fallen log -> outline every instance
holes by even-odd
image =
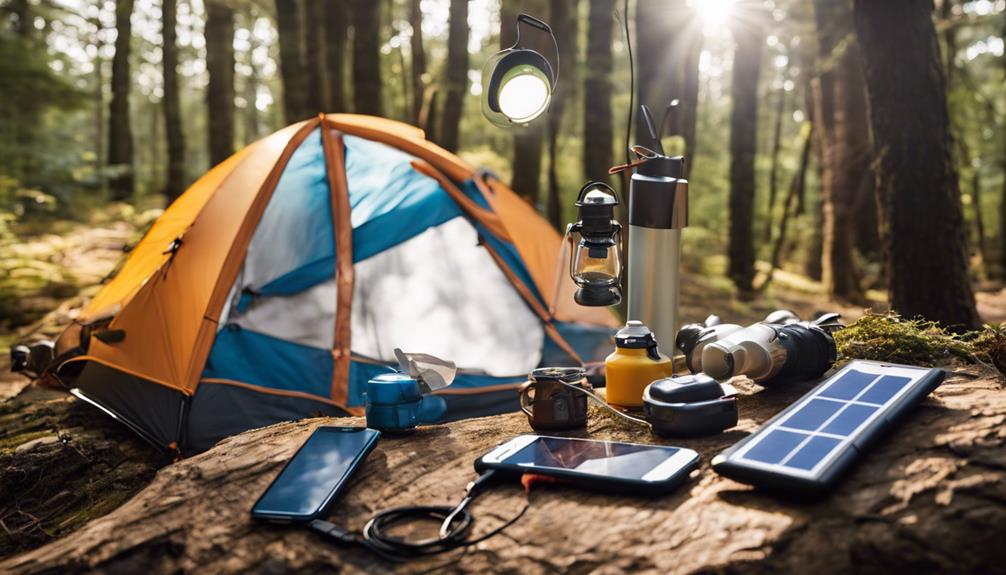
[[[670,496],[648,499],[555,487],[532,491],[528,514],[502,534],[465,550],[396,566],[385,563],[363,549],[335,546],[300,528],[257,524],[249,516],[249,508],[313,428],[332,420],[315,419],[276,425],[228,438],[204,454],[161,468],[153,482],[121,507],[64,538],[0,563],[0,573],[130,572],[363,572],[386,571],[415,572],[449,566],[458,572],[708,572],[741,573],[807,572],[1001,572],[1006,562],[1006,390],[992,370],[956,371],[907,421],[873,449],[828,498],[810,503],[779,498],[717,476],[707,465],[713,455],[737,441],[810,388],[810,384],[770,390],[741,384],[741,422],[737,428],[713,437],[669,442],[699,450],[704,464],[691,482]],[[385,436],[330,513],[332,523],[358,529],[374,511],[400,505],[455,502],[474,475],[472,460],[503,440],[530,431],[522,414],[512,414],[423,428],[408,436]],[[522,508],[525,496],[518,485],[503,485],[478,498],[473,507],[476,534],[497,526]],[[658,442],[650,434],[593,410],[589,429],[572,435],[618,440]]]

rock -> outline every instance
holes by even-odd
[[[707,466],[712,456],[741,438],[810,388],[809,384],[766,390],[743,384],[739,427],[710,438],[662,441],[594,410],[589,429],[571,435],[607,439],[669,443],[698,449],[704,464],[691,482],[670,496],[652,499],[552,487],[533,490],[528,514],[500,535],[462,551],[395,566],[386,564],[363,549],[334,545],[297,527],[253,523],[248,511],[285,462],[315,428],[332,420],[316,419],[281,424],[231,437],[207,452],[161,469],[151,484],[119,508],[63,538],[0,563],[0,573],[104,572],[315,572],[332,569],[348,573],[384,571],[414,572],[447,568],[460,572],[536,572],[777,573],[1002,572],[1006,561],[1006,427],[1006,391],[992,371],[955,372],[907,421],[875,447],[827,499],[810,502],[770,495],[718,476]],[[530,431],[522,414],[512,414],[423,428],[406,437],[385,436],[329,514],[331,522],[358,530],[375,511],[398,505],[457,502],[466,483],[474,477],[473,460],[504,439]],[[519,511],[526,497],[518,485],[505,484],[490,490],[474,503],[475,534],[489,530]],[[363,425],[361,418],[337,423]]]

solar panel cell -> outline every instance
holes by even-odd
[[[826,425],[821,431],[843,436],[851,434],[878,409],[874,407],[854,404],[849,404],[842,410],[840,414]]]
[[[784,465],[800,469],[809,470],[828,455],[841,442],[839,439],[822,436],[815,436],[796,452]]]
[[[843,407],[844,403],[823,399],[814,399],[805,406],[785,420],[782,425],[791,428],[812,431],[819,429],[823,424]]]
[[[835,381],[822,391],[818,393],[818,396],[845,400],[850,400],[854,398],[872,382],[877,376],[876,374],[866,373],[855,370],[850,370],[842,377]]]
[[[756,444],[745,456],[748,459],[765,463],[773,464],[778,463],[786,457],[808,436],[804,434],[780,430],[775,430],[768,434],[763,441]]]
[[[877,381],[863,394],[857,399],[860,401],[879,404],[884,404],[895,395],[912,380],[906,377],[888,376],[883,376]]]

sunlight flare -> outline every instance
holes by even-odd
[[[706,34],[714,33],[724,29],[729,25],[729,21],[735,6],[737,0],[692,0],[690,3],[691,7],[695,10],[703,29]]]

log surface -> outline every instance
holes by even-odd
[[[399,565],[386,564],[363,549],[336,546],[298,528],[257,524],[248,516],[251,505],[314,428],[333,420],[315,419],[270,426],[227,439],[206,453],[160,469],[152,483],[118,509],[59,540],[0,563],[2,573],[131,572],[312,572],[338,570],[349,573],[382,571],[415,572],[446,567],[459,572],[695,572],[764,573],[787,572],[1002,572],[1006,563],[1006,395],[1001,380],[989,371],[957,371],[883,442],[877,444],[827,499],[814,502],[786,500],[720,477],[709,468],[708,461],[811,388],[811,383],[770,390],[741,383],[740,425],[725,433],[704,439],[660,441],[698,450],[704,463],[693,479],[674,494],[655,499],[582,491],[567,487],[534,489],[527,515],[503,533],[469,549]],[[523,415],[511,414],[424,428],[404,437],[384,436],[328,517],[338,525],[359,529],[373,512],[397,505],[456,503],[466,483],[475,477],[473,460],[503,440],[530,430]],[[505,484],[485,492],[473,505],[475,535],[498,525],[521,509],[526,496],[518,485]],[[590,428],[570,435],[602,439],[659,442],[646,431],[629,427],[592,408]]]

